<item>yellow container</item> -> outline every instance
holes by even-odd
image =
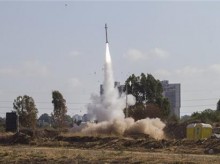
[[[187,138],[187,139],[192,140],[197,140],[211,137],[212,133],[212,126],[209,124],[199,123],[195,123],[193,124],[189,124],[187,127],[187,131],[186,129],[187,135],[186,134]]]

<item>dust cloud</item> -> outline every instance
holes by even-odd
[[[111,121],[104,121],[96,124],[92,123],[88,123],[87,125],[81,132],[86,135],[99,135],[103,134],[108,135],[120,135],[129,134],[133,135],[134,134],[138,134],[143,133],[141,134],[146,134],[156,139],[162,139],[164,138],[164,134],[163,129],[165,126],[166,125],[162,122],[161,122],[159,118],[151,119],[147,118],[145,119],[139,120],[135,122],[133,118],[117,119],[117,118]]]

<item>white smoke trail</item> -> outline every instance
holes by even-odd
[[[111,58],[109,50],[109,46],[107,42],[106,45],[106,52],[104,70],[104,77],[103,88],[104,92],[101,96],[92,95],[91,99],[92,103],[88,105],[88,114],[91,115],[100,122],[101,121],[111,121],[116,118],[122,119],[124,118],[124,114],[122,110],[123,109],[125,108],[126,104],[125,100],[125,96],[123,96],[119,97],[119,95],[118,91],[114,86],[114,80],[113,75]]]
[[[117,94],[114,90],[114,82],[112,66],[111,58],[110,54],[109,47],[108,43],[106,43],[106,54],[105,58],[104,73],[104,83],[103,81],[104,95],[103,93],[104,98],[103,99],[104,103],[111,104],[112,104],[112,101],[108,98],[115,98],[116,94]]]
[[[88,104],[88,115],[92,116],[94,120],[95,118],[99,123],[96,124],[92,123],[88,123],[86,127],[81,130],[82,133],[91,135],[100,134],[114,134],[119,135],[117,134],[123,135],[124,133],[128,134],[141,133],[147,134],[157,139],[161,139],[164,137],[162,128],[163,129],[166,125],[158,119],[151,119],[147,118],[136,122],[131,118],[125,118],[123,111],[126,105],[125,93],[119,96],[118,89],[114,87],[114,80],[113,75],[111,58],[109,50],[109,46],[106,42],[106,51],[104,71],[104,78],[103,87],[104,91],[103,95],[98,96],[93,94],[91,97],[92,103]],[[132,95],[128,95],[128,105],[135,105],[135,99]]]

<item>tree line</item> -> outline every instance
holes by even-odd
[[[147,77],[143,72],[140,76],[136,76],[133,74],[129,76],[125,82],[124,92],[128,94],[132,94],[136,99],[136,104],[132,106],[129,106],[128,111],[128,117],[132,117],[136,120],[142,119],[148,117],[152,118],[154,117],[158,117],[162,119],[167,119],[169,115],[170,111],[170,106],[169,102],[167,98],[163,97],[162,92],[163,94],[163,89],[160,81],[155,79],[151,74],[147,74]],[[67,110],[66,101],[63,96],[59,91],[52,91],[52,103],[54,107],[53,112],[49,115],[45,113],[40,116],[38,120],[43,121],[43,123],[49,122],[54,128],[62,129],[67,124],[71,124],[71,117],[67,115]],[[14,101],[13,106],[14,111],[18,113],[19,117],[20,126],[35,129],[36,127],[38,110],[36,106],[33,98],[27,95],[22,96],[18,96]]]
[[[137,76],[133,74],[129,76],[125,82],[124,92],[127,94],[132,94],[136,99],[135,105],[128,107],[128,117],[132,117],[135,121],[146,118],[146,117],[153,118],[157,117],[162,119],[164,121],[178,121],[178,119],[175,115],[171,116],[170,113],[170,104],[168,99],[163,96],[163,90],[161,82],[153,77],[151,74],[147,74],[141,73],[141,75]],[[17,113],[19,117],[19,122],[21,127],[30,128],[34,130],[37,125],[37,120],[39,126],[46,124],[58,129],[62,129],[68,126],[72,126],[74,121],[77,120],[72,120],[71,116],[67,115],[67,110],[66,101],[63,96],[59,91],[52,91],[52,97],[53,111],[50,115],[46,113],[42,114],[39,118],[37,118],[38,110],[36,106],[33,98],[27,95],[19,96],[14,100],[13,105],[13,111]],[[220,99],[217,103],[217,110],[207,109],[202,112],[195,112],[190,116],[184,116],[181,120],[196,120],[202,122],[220,122]],[[0,129],[4,119],[0,118]],[[125,114],[125,108],[124,111]]]
[[[152,118],[153,117],[157,117],[165,119],[169,116],[170,110],[170,105],[168,99],[163,97],[162,93],[163,91],[160,81],[155,79],[151,74],[147,74],[147,77],[143,72],[140,76],[136,76],[133,74],[126,79],[125,84],[124,91],[128,94],[132,94],[136,99],[136,104],[132,106],[129,106],[128,111],[128,116],[132,117],[136,120],[142,119],[148,117]],[[27,95],[19,96],[14,100],[13,105],[13,111],[17,113],[19,117],[19,122],[21,127],[30,128],[34,130],[36,127],[38,121],[39,126],[46,124],[50,124],[52,127],[60,129],[72,123],[77,120],[72,120],[71,116],[67,115],[67,110],[66,101],[63,96],[59,91],[52,91],[52,97],[53,111],[50,115],[46,113],[42,114],[39,118],[37,118],[38,110],[36,106],[33,98]]]
[[[23,96],[19,96],[14,100],[13,105],[13,112],[16,112],[19,118],[19,126],[27,128],[32,128],[30,129],[35,130],[37,123],[37,116],[38,110],[36,106],[33,98],[29,96],[25,95]],[[54,107],[53,111],[49,117],[49,115],[45,113],[46,114],[41,115],[39,119],[42,119],[42,121],[47,121],[55,128],[61,129],[66,126],[65,121],[66,119],[70,117],[67,116],[67,111],[66,100],[64,99],[62,94],[58,91],[53,91],[52,94],[52,103]]]

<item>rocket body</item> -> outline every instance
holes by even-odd
[[[106,36],[106,43],[108,43],[108,39],[107,30],[108,26],[107,28],[107,24],[105,24],[105,28]]]

